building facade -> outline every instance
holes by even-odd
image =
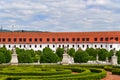
[[[76,50],[80,48],[84,50],[87,48],[104,48],[108,50],[110,50],[116,48],[116,50],[120,50],[120,31],[110,31],[106,32],[0,32],[0,47],[3,47],[4,44],[8,50],[9,48],[10,50],[15,46],[22,49],[30,49],[39,50],[43,50],[43,48],[48,47],[55,51],[58,47],[63,48],[66,46],[69,48],[74,48]]]

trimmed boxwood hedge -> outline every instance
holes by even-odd
[[[1,80],[41,80],[39,79],[44,80],[98,80],[106,76],[106,71],[103,69],[99,69],[99,68],[104,66],[102,65],[101,67],[101,65],[97,67],[98,68],[93,68],[93,64],[91,69],[91,65],[89,66],[87,65],[84,69],[82,64],[82,66],[80,65],[74,66],[76,65],[64,65],[66,66],[60,65],[38,65],[40,66],[36,65],[32,66],[28,65],[27,66],[23,66],[19,65],[21,66],[3,66],[5,67],[0,66],[0,74],[2,78],[3,79],[0,79]],[[72,74],[72,72],[76,72],[76,74]],[[94,67],[98,66],[96,65],[94,65]]]

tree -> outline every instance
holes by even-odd
[[[38,51],[35,51],[35,56],[33,58],[34,62],[38,62],[39,59],[40,61],[40,57],[42,53],[39,49]]]
[[[116,55],[118,58],[118,64],[120,64],[120,50],[118,51],[117,51]]]
[[[27,51],[24,51],[18,54],[18,59],[19,63],[32,63],[33,61],[32,57],[31,56]]]
[[[59,61],[61,61],[63,57],[64,52],[64,48],[57,48],[56,51],[57,56],[59,57]]]
[[[40,62],[43,63],[54,63],[58,62],[58,57],[50,48],[46,47],[43,49],[43,52],[40,58]]]
[[[33,57],[35,56],[34,50],[32,49],[28,50],[25,51],[31,55],[31,57]]]
[[[16,48],[16,54],[18,54],[25,51],[24,49]]]
[[[74,48],[70,48],[68,51],[68,54],[72,57],[74,57],[75,53],[75,49]]]
[[[100,62],[101,61],[105,61],[107,56],[108,56],[108,51],[105,49],[98,49],[98,54]]]
[[[42,53],[42,51],[41,50],[37,50],[36,52],[35,50],[35,55],[41,55]]]
[[[74,61],[77,63],[85,63],[89,60],[89,56],[87,52],[85,51],[80,50],[76,51],[74,58]]]
[[[0,52],[2,52],[4,56],[5,60],[4,58],[4,63],[9,63],[11,59],[11,53],[13,53],[9,50],[7,50],[5,46],[4,46],[0,48]]]
[[[12,55],[11,57],[12,51],[8,50],[7,50],[5,54],[4,52],[5,62],[5,63],[9,63],[11,59]]]
[[[96,60],[97,50],[96,50],[93,48],[87,48],[86,51],[89,55],[90,56],[90,60]]]
[[[5,58],[3,53],[1,51],[0,53],[0,64],[5,63]]]
[[[113,50],[111,50],[109,51],[107,56],[109,61],[111,61],[111,59],[113,55],[114,51],[113,53]]]

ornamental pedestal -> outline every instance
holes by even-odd
[[[11,65],[18,65],[18,60],[15,48],[13,48],[13,52],[11,61],[10,62]]]
[[[74,63],[74,62],[73,58],[68,55],[67,52],[67,47],[65,47],[64,50],[63,58],[61,63],[64,65],[68,65]]]
[[[112,56],[112,62],[111,60],[112,65],[117,65],[118,64],[117,61],[117,56]]]
[[[62,64],[64,65],[68,65],[69,63],[69,55],[66,53],[63,54]]]
[[[117,65],[118,63],[117,62],[117,58],[115,48],[114,50],[114,55],[112,57],[111,64],[113,65]]]

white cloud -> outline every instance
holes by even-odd
[[[10,28],[9,26],[13,24],[17,26],[19,25],[19,28],[17,29],[27,29],[51,31],[78,31],[103,30],[114,30],[112,29],[116,30],[120,29],[120,24],[118,24],[120,20],[120,6],[119,4],[120,2],[114,2],[114,0],[1,0],[0,3],[0,23],[4,24],[8,29]],[[115,25],[116,27],[112,27]]]

